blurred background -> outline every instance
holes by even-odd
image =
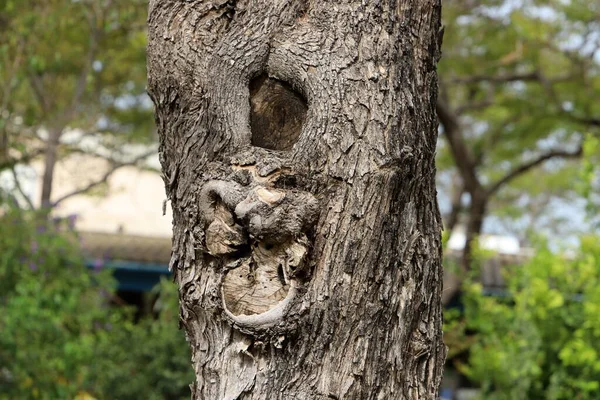
[[[169,277],[171,219],[160,172],[152,104],[145,92],[146,0],[1,0],[0,5],[0,341],[0,399],[188,399],[193,373],[184,333],[178,329],[177,292]],[[439,66],[439,135],[437,160],[439,203],[444,218],[445,274],[444,281],[445,339],[449,352],[441,399],[600,399],[600,3],[596,0],[445,0],[443,57]]]

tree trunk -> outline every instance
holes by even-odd
[[[486,214],[489,200],[489,196],[483,189],[477,189],[471,193],[471,203],[468,210],[468,214],[466,223],[465,242],[459,262],[458,271],[446,270],[444,278],[444,290],[442,296],[442,301],[444,305],[448,304],[460,291],[462,283],[469,273],[473,268],[473,252],[476,238],[481,234],[484,218]]]
[[[469,215],[466,227],[466,233],[465,246],[463,250],[462,261],[462,268],[465,275],[469,271],[473,269],[473,247],[475,243],[475,239],[479,236],[482,230],[484,217],[485,217],[489,199],[486,193],[482,191],[476,191],[471,196],[471,202],[469,210]]]
[[[40,199],[41,208],[49,211],[52,207],[51,196],[54,177],[54,172],[57,160],[58,147],[62,129],[60,130],[51,130],[49,133],[49,137],[47,141],[44,156],[44,170],[43,174],[41,198]]]
[[[444,222],[444,229],[450,236],[459,221],[459,219],[463,210],[462,199],[465,189],[460,176],[455,175],[452,180],[453,182],[453,189],[451,199],[451,208]]]
[[[148,90],[155,104],[165,185],[174,213],[173,253],[171,263],[180,291],[180,317],[191,346],[197,381],[192,387],[193,399],[436,399],[445,355],[441,329],[441,220],[436,200],[434,155],[437,135],[435,108],[437,92],[436,64],[439,57],[440,4],[438,0],[363,2],[356,0],[307,2],[303,0],[206,1],[156,0],[149,3]]]

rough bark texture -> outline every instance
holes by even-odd
[[[174,217],[173,255],[170,263],[180,288],[181,320],[190,342],[197,379],[191,390],[195,399],[436,399],[445,353],[441,330],[441,221],[436,201],[434,156],[437,134],[435,108],[437,92],[436,64],[439,57],[440,4],[438,0],[332,1],[307,2],[302,0],[205,1],[157,0],[149,2],[148,90],[155,103],[164,178]]]

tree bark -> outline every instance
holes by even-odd
[[[197,380],[192,387],[193,399],[436,399],[445,355],[441,327],[441,220],[436,199],[434,157],[437,135],[436,105],[439,50],[440,4],[438,0],[363,2],[356,0],[307,2],[299,0],[209,1],[154,0],[149,3],[148,90],[155,104],[166,192],[173,209],[173,254],[170,262],[180,289],[180,319],[189,340]]]

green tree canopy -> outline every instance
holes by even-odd
[[[586,143],[600,136],[600,40],[600,5],[597,1],[583,0],[564,1],[504,0],[471,1],[467,0],[450,0],[444,4],[445,33],[442,59],[440,63],[440,93],[437,107],[441,130],[438,157],[440,191],[448,202],[445,225],[449,231],[458,223],[465,224],[467,241],[461,266],[463,272],[470,268],[473,240],[483,231],[483,222],[493,216],[494,228],[501,231],[511,231],[522,239],[530,238],[540,229],[557,236],[589,232],[589,225],[580,222],[584,207],[574,205],[589,202],[591,197],[582,197],[578,181],[582,174],[583,165],[581,161]],[[445,293],[451,293],[460,286],[454,283]]]
[[[39,155],[45,158],[45,174],[42,201],[49,202],[54,166],[57,160],[73,151],[86,152],[111,159],[115,166],[132,160],[124,155],[121,149],[124,143],[154,141],[150,103],[145,94],[145,20],[147,0],[62,1],[56,0],[8,0],[0,3],[0,147],[0,170],[11,167],[18,163],[26,163]],[[81,145],[86,140],[89,146]]]

